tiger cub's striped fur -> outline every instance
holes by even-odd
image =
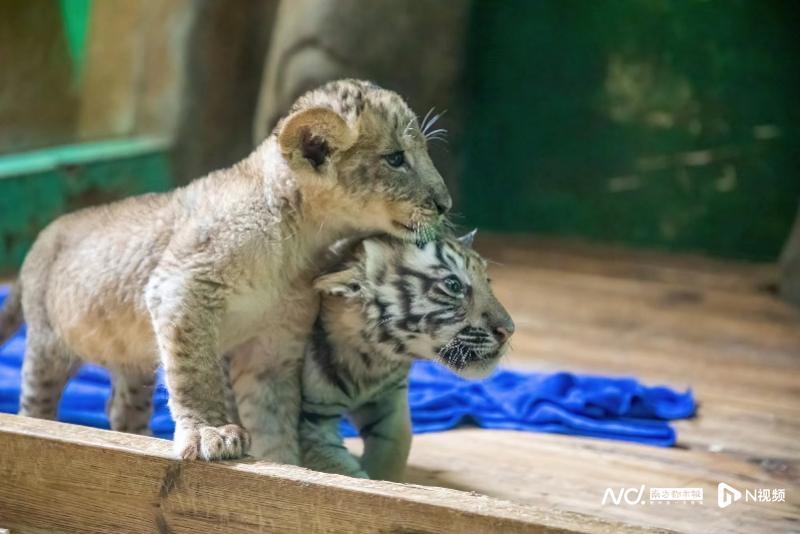
[[[302,382],[303,397],[300,430],[303,465],[314,469],[360,477],[397,480],[402,478],[411,442],[411,433],[407,394],[407,374],[414,358],[437,360],[460,374],[471,376],[486,375],[492,370],[505,350],[514,325],[509,315],[492,293],[486,274],[486,261],[470,249],[473,233],[459,239],[446,238],[421,245],[405,243],[389,237],[369,238],[358,244],[349,259],[333,271],[319,277],[314,284],[322,295],[321,311],[307,347]],[[364,441],[364,453],[360,461],[347,452],[339,432],[338,423],[341,415],[349,415]]]

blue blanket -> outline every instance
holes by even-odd
[[[576,375],[571,373],[533,374],[501,369],[483,381],[467,381],[432,362],[416,362],[411,371],[409,397],[414,433],[448,430],[463,424],[473,424],[484,428],[547,432],[587,436],[636,442],[668,447],[675,443],[676,435],[668,420],[692,417],[696,406],[691,391],[677,392],[665,387],[647,387],[634,379]],[[109,376],[103,368],[86,364],[67,385],[59,407],[59,421],[108,428],[105,406],[110,393]],[[18,407],[21,366],[25,344],[25,327],[0,348],[0,412],[16,413]],[[168,396],[159,372],[151,424],[155,436],[171,439],[174,427],[166,403]],[[346,436],[358,435],[348,421],[342,421],[342,433]],[[0,302],[8,290],[0,286]]]

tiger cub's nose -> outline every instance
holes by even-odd
[[[498,326],[494,327],[492,331],[493,334],[498,343],[501,344],[505,343],[511,336],[514,332],[514,326],[511,322],[510,325]]]

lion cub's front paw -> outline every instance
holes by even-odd
[[[183,459],[189,460],[200,459],[207,461],[242,458],[247,452],[250,445],[250,437],[246,430],[237,425],[230,424],[219,427],[207,426],[201,426],[195,429],[188,429],[181,432],[176,431],[175,440],[175,449],[178,455]]]

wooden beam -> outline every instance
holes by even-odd
[[[215,463],[189,462],[173,459],[168,441],[10,415],[0,415],[0,525],[16,533],[40,532],[192,532],[464,532],[630,532],[639,530],[621,523],[604,521],[579,514],[529,507],[457,490],[362,480],[318,473],[301,468],[256,461]]]

